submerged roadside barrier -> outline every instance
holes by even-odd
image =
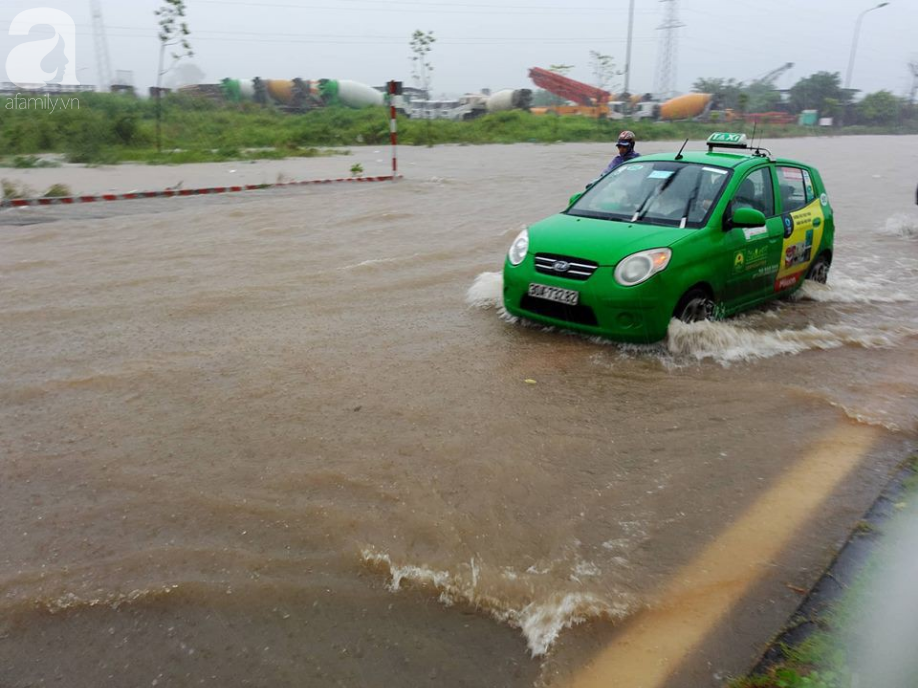
[[[354,177],[259,184],[214,187],[191,189],[169,189],[158,191],[134,192],[115,194],[83,195],[76,196],[9,199],[0,200],[0,208],[64,205],[158,198],[168,198],[223,194],[285,187],[339,183],[365,183],[401,180],[402,175],[383,175],[385,176]]]

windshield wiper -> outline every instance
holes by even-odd
[[[639,221],[655,199],[661,195],[681,172],[686,168],[681,166],[659,186],[652,191],[642,203],[636,211],[631,220],[632,223]]]
[[[696,200],[700,189],[701,180],[701,176],[699,173],[698,179],[688,200],[684,209],[680,222],[680,228],[685,228],[690,211],[692,206]]]

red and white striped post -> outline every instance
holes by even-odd
[[[395,102],[395,97],[402,95],[402,83],[397,81],[390,81],[388,85],[390,112],[390,135],[392,150],[392,178],[395,182],[398,176],[397,163],[397,116]]]

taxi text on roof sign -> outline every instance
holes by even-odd
[[[710,144],[742,146],[746,144],[746,135],[741,133],[735,133],[719,132],[711,135],[706,143]]]

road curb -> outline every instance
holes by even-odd
[[[357,177],[298,181],[267,184],[256,184],[212,187],[192,189],[169,189],[157,191],[134,192],[119,194],[106,194],[48,198],[48,197],[24,199],[3,199],[0,203],[0,208],[16,208],[42,206],[71,205],[87,203],[108,202],[157,198],[172,198],[231,193],[277,188],[338,183],[366,183],[392,181],[403,179],[401,175],[384,175],[386,176]]]
[[[779,666],[785,657],[784,647],[796,647],[821,626],[823,614],[832,610],[833,606],[856,580],[883,539],[882,526],[895,516],[896,506],[906,495],[905,481],[917,474],[911,458],[906,458],[899,465],[876,500],[867,511],[859,523],[859,527],[855,527],[825,569],[819,580],[805,595],[799,606],[789,618],[784,627],[768,644],[747,676],[765,675],[770,668]]]

